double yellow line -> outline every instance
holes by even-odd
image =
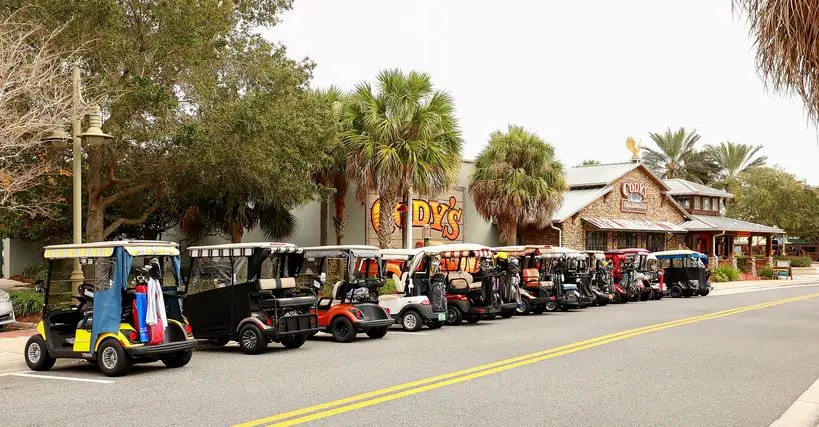
[[[759,304],[721,311],[705,315],[686,318],[619,332],[494,362],[470,368],[414,381],[361,394],[275,415],[236,425],[236,427],[248,427],[264,425],[289,426],[317,420],[413,395],[451,385],[460,383],[532,364],[550,359],[637,336],[666,329],[788,303],[819,297],[819,292],[801,296],[777,300]]]

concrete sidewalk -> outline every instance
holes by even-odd
[[[713,290],[730,290],[737,289],[760,288],[764,287],[765,288],[802,284],[819,283],[819,275],[803,275],[801,276],[796,276],[791,280],[754,280],[727,282],[716,283],[712,282],[712,286]]]
[[[34,330],[29,329],[27,330],[19,330],[0,333],[0,374],[20,371],[29,369],[25,363],[23,354],[26,343],[30,336],[36,333]]]
[[[811,385],[782,415],[781,417],[773,422],[769,427],[813,427],[819,425],[819,379]]]

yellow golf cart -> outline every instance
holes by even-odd
[[[44,248],[44,256],[49,266],[44,292],[43,320],[37,325],[37,333],[28,340],[25,349],[25,360],[30,369],[38,371],[51,369],[57,358],[79,358],[97,364],[102,372],[109,376],[125,375],[134,364],[161,361],[168,367],[181,367],[189,363],[195,343],[190,326],[182,315],[180,303],[179,287],[181,279],[179,251],[175,243],[156,241],[116,241],[84,244],[48,246]],[[72,271],[79,260],[84,278],[72,277]]]

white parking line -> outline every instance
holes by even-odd
[[[84,378],[64,377],[59,376],[43,375],[27,373],[11,373],[5,375],[28,378],[46,379],[57,380],[61,380],[81,382],[89,382],[94,383],[107,384],[114,383],[114,381],[110,380],[88,379]]]

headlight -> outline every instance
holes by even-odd
[[[1,291],[0,292],[0,302],[9,302],[10,300],[10,296],[7,292]]]

